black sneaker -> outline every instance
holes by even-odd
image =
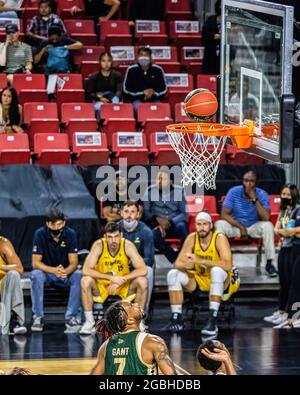
[[[218,318],[211,316],[208,321],[207,323],[201,331],[202,336],[203,335],[212,336],[216,336],[218,333],[218,328],[216,324],[217,319]]]
[[[174,333],[182,332],[184,328],[184,322],[182,316],[182,314],[177,313],[173,313],[169,324],[168,324],[166,329],[171,332]]]
[[[277,271],[273,264],[271,263],[267,263],[265,268],[268,276],[271,277],[276,277],[277,275]]]
[[[23,335],[27,333],[27,328],[23,325],[20,324],[18,317],[15,313],[12,313],[12,315],[10,323],[9,334],[12,335]]]

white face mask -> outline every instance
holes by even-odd
[[[123,220],[123,224],[125,228],[130,229],[134,228],[137,223],[137,220],[130,221],[130,222],[126,220]]]
[[[140,66],[144,66],[144,67],[149,65],[150,63],[150,58],[146,56],[140,56],[138,59],[138,64],[139,62]]]

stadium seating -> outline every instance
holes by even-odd
[[[165,0],[165,13],[168,19],[171,20],[178,20],[191,19],[192,15],[191,8],[191,4],[190,0]]]
[[[72,135],[76,132],[93,132],[97,131],[98,127],[97,122],[95,115],[94,107],[93,103],[63,103],[61,110],[61,120],[63,125],[66,132],[69,136],[70,142],[74,141]]]
[[[211,216],[214,222],[219,219],[219,215],[217,211],[217,204],[215,196],[205,195],[201,196],[187,196],[186,199],[187,205],[187,209],[189,216],[189,231],[194,233],[195,229],[195,219],[197,215],[200,211],[207,211]]]
[[[22,14],[24,18],[24,20],[29,19],[30,19],[38,14],[38,0],[24,0],[22,6],[23,12]]]
[[[129,26],[128,21],[118,20],[110,20],[106,21],[102,21],[99,23],[100,29],[100,45],[104,45],[107,49],[111,46],[127,46],[132,44],[132,35],[130,34],[130,30]]]
[[[113,134],[112,139],[112,153],[113,151],[112,160],[112,164],[120,164],[120,159],[126,159],[128,165],[137,164],[149,164],[149,152],[146,145],[146,140],[144,135],[140,132],[118,132]]]
[[[189,75],[185,73],[181,73],[177,74],[165,74],[166,79],[168,88],[168,97],[167,99],[171,106],[171,111],[173,118],[175,114],[175,107],[176,103],[183,102],[186,96],[193,88],[193,79],[192,75]]]
[[[182,47],[180,57],[181,63],[185,68],[188,73],[193,75],[196,80],[198,74],[201,73],[202,69],[203,60],[204,52],[204,47],[198,46],[193,47],[189,46],[187,47]],[[194,81],[196,86],[198,81]]]
[[[182,123],[191,122],[191,120],[186,114],[183,108],[183,102],[179,103],[176,103],[175,106],[175,123]]]
[[[24,103],[24,123],[27,127],[30,144],[30,147],[33,147],[33,137],[35,133],[43,133],[44,131],[48,133],[57,133],[59,130],[59,123],[57,107],[56,103],[39,102],[41,103]]]
[[[85,45],[96,45],[97,43],[97,37],[95,33],[94,21],[90,20],[89,20],[68,19],[64,22],[67,29],[69,35],[74,39],[81,42]]]
[[[46,90],[46,83],[45,76],[41,74],[15,74],[13,80],[13,86],[16,90],[19,96],[19,101],[22,105],[27,102],[47,102],[48,98]]]
[[[178,60],[178,57],[177,48],[172,46],[173,47],[167,46],[162,47],[160,46],[154,46],[156,47],[152,47],[152,56],[153,62],[163,68],[164,72],[167,73],[179,73],[181,69],[181,66]]]
[[[82,80],[82,76],[79,74],[58,74],[59,77],[65,81],[64,87],[57,89],[57,98],[56,100],[58,107],[59,112],[62,104],[68,102],[84,102],[85,97]]]
[[[171,111],[169,103],[161,103],[140,103],[138,107],[137,115],[137,119],[142,129],[146,136],[148,144],[150,140],[150,134],[156,131],[165,131],[167,125],[173,123],[173,119],[171,117]]]
[[[270,200],[271,218],[270,218],[273,225],[275,225],[277,221],[278,216],[280,211],[280,195],[271,195],[269,196]]]
[[[186,46],[192,46],[190,47],[198,46],[202,46],[202,38],[200,32],[200,26],[198,21],[185,21],[178,20],[174,21],[170,21],[169,26],[169,37],[173,44],[179,49]]]
[[[7,85],[7,75],[3,73],[0,73],[0,90],[2,91]]]
[[[217,90],[217,75],[208,75],[202,74],[197,76],[197,88],[201,88],[210,90],[211,91],[216,94]]]
[[[100,54],[104,52],[105,50],[104,46],[93,46],[87,45],[89,46],[84,46],[81,50],[76,52],[73,56],[74,63],[78,68],[78,70],[84,78],[95,72],[99,70],[99,58]]]
[[[17,164],[26,164],[30,163],[30,155],[29,142],[28,137],[26,133],[14,133],[10,134],[0,134],[0,165]]]
[[[135,24],[135,37],[139,45],[161,46],[168,45],[168,36],[166,33],[166,27],[165,22],[159,21],[137,20]]]
[[[101,130],[106,133],[107,138],[108,146],[112,146],[112,136],[114,132],[119,131],[136,131],[136,121],[134,117],[133,108],[132,103],[123,103],[117,104],[109,103],[101,105],[101,120],[102,118]]]
[[[70,144],[73,148],[73,162],[79,165],[86,166],[90,165],[109,164],[109,151],[107,145],[107,141],[105,133],[96,132],[98,133],[86,133],[88,134],[80,133],[73,133],[73,140]],[[93,135],[96,135],[97,141],[93,141]],[[86,138],[90,138],[92,142],[87,142]]]
[[[58,0],[57,14],[60,15],[62,19],[67,18],[72,18],[72,20],[75,16],[76,18],[80,18],[84,16],[84,8],[85,10],[84,4],[84,0]],[[76,6],[82,10],[83,11],[78,12],[74,15],[71,14],[70,9],[75,6]]]
[[[34,135],[34,143],[35,163],[42,165],[59,164],[70,164],[70,154],[68,138],[67,134],[63,133],[38,133]]]
[[[155,132],[150,134],[150,161],[154,164],[164,165],[181,164],[180,160],[178,156],[170,144],[168,139],[168,135],[164,132]]]

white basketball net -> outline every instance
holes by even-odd
[[[181,130],[178,130],[178,124],[176,130],[178,131],[173,131],[167,128],[170,143],[180,159],[182,166],[182,180],[183,186],[193,185],[195,183],[200,187],[204,185],[206,189],[216,189],[216,185],[215,180],[221,155],[226,144],[227,136],[215,137],[217,136],[206,136],[201,133],[201,124],[199,124],[199,132],[193,133],[189,133],[186,126],[182,125]]]

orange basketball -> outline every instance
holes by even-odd
[[[210,90],[204,89],[199,88],[192,91],[187,95],[184,101],[183,107],[188,117],[195,121],[207,121],[211,119],[213,115],[217,112],[218,106],[218,102],[216,97]]]

